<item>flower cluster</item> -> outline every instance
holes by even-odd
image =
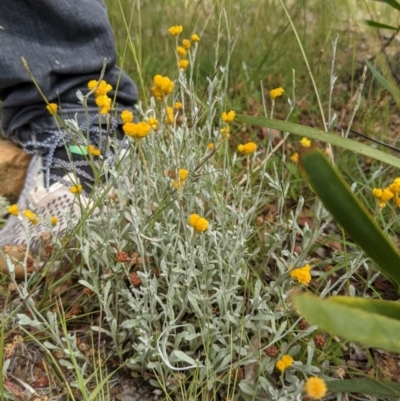
[[[191,214],[188,219],[188,221],[189,225],[195,229],[195,231],[202,232],[206,231],[209,225],[209,223],[206,219],[202,217],[197,214]]]
[[[240,152],[246,155],[249,155],[255,152],[257,148],[257,145],[253,142],[249,142],[244,144],[239,144],[237,148],[239,152]]]
[[[311,280],[311,276],[310,272],[311,268],[309,264],[307,264],[304,266],[299,268],[293,269],[293,267],[291,267],[290,276],[295,279],[301,284],[308,285]]]
[[[148,122],[137,122],[139,123],[128,122],[123,125],[123,130],[126,135],[137,139],[141,139],[149,135],[150,132],[152,127],[151,126]]]
[[[171,26],[168,30],[169,33],[173,36],[178,36],[183,30],[183,29],[182,25],[177,25],[175,26]]]
[[[89,145],[85,147],[87,148],[86,149],[90,155],[91,154],[93,156],[100,156],[101,153],[99,149],[96,149],[94,145]]]
[[[165,122],[168,124],[172,125],[174,122],[174,115],[173,108],[168,106],[166,109]]]
[[[372,192],[374,196],[378,199],[380,208],[384,208],[389,200],[393,199],[393,201],[397,207],[400,207],[400,195],[399,197],[400,189],[400,177],[399,177],[394,179],[394,180],[390,185],[385,188],[374,188]]]
[[[307,395],[308,396],[313,399],[319,399],[325,396],[327,392],[328,391],[327,386],[324,380],[318,377],[311,377],[306,380],[306,381],[304,385],[304,389]]]
[[[8,213],[12,215],[17,216],[19,215],[19,210],[18,205],[14,204],[8,207]]]
[[[176,190],[177,189],[184,187],[186,184],[186,179],[189,173],[189,171],[185,169],[179,169],[179,177],[173,181],[173,186]]]
[[[95,90],[94,95],[95,93],[95,101],[100,110],[100,114],[107,114],[111,109],[111,98],[108,97],[107,93],[113,89],[111,85],[104,80],[99,81],[95,80],[91,80],[88,84],[88,89],[91,91]]]
[[[76,195],[80,194],[83,190],[83,188],[81,184],[76,184],[78,185],[72,186],[69,188],[70,192]]]
[[[35,213],[30,210],[25,210],[23,213],[26,218],[33,224],[35,225],[39,223],[39,218]]]
[[[270,92],[270,97],[273,101],[278,97],[282,96],[283,92],[284,94],[284,89],[281,87],[273,89]]]
[[[293,359],[290,355],[286,354],[285,353],[276,363],[276,368],[282,372],[289,367],[293,365]]]
[[[230,138],[230,123],[234,121],[236,115],[234,111],[232,110],[231,110],[227,112],[223,112],[221,116],[221,120],[225,123],[224,126],[220,129],[220,133],[228,139]]]
[[[174,86],[174,82],[167,77],[162,77],[164,76],[158,74],[158,75],[154,76],[153,80],[153,84],[152,91],[156,99],[161,100],[163,100],[165,96],[166,96],[172,93]]]

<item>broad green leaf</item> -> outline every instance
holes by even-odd
[[[370,214],[350,190],[347,184],[341,177],[336,170],[319,149],[303,148],[304,149],[300,156],[300,166],[306,178],[315,192],[321,200],[326,208],[330,211],[336,220],[357,244],[363,249],[365,253],[375,261],[380,271],[394,280],[400,288],[400,254],[389,240],[380,229]]]
[[[396,301],[376,300],[365,298],[358,298],[343,296],[337,296],[330,298],[330,301],[335,302],[339,304],[350,306],[353,308],[358,308],[362,310],[388,317],[389,318],[400,320],[400,303]]]
[[[400,4],[395,0],[380,0],[383,2],[389,5],[399,11],[400,11]]]
[[[358,342],[370,347],[380,348],[395,352],[400,352],[400,321],[354,307],[333,301],[334,297],[326,299],[321,299],[315,296],[308,294],[298,294],[293,297],[293,304],[296,310],[311,323],[317,325],[323,330],[332,335],[340,336],[346,339]]]
[[[398,104],[400,101],[400,90],[396,87],[387,81],[372,65],[368,60],[365,60],[365,62],[368,67],[371,71],[374,76],[380,84],[392,94]]]
[[[306,137],[334,145],[350,151],[356,153],[378,160],[395,167],[400,168],[400,159],[364,144],[350,139],[342,137],[338,134],[323,131],[319,129],[307,127],[302,125],[263,117],[258,117],[243,115],[239,115],[235,118],[241,122],[257,126],[265,127],[291,133],[302,137]]]
[[[357,379],[353,380],[335,380],[326,382],[329,391],[336,393],[358,393],[383,398],[396,398],[400,397],[400,383],[384,382],[371,379]]]
[[[385,29],[394,30],[398,30],[398,27],[396,27],[388,25],[371,20],[364,20],[365,24],[371,27],[379,29]]]

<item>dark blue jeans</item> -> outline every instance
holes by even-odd
[[[112,99],[117,91],[117,108],[131,110],[138,96],[136,87],[130,78],[116,66],[116,55],[113,34],[109,23],[106,6],[102,0],[0,0],[0,99],[2,103],[2,130],[6,136],[23,143],[31,139],[31,133],[56,128],[53,117],[48,114],[45,103],[33,83],[20,59],[25,58],[40,88],[48,100],[61,105],[63,118],[72,118],[83,110],[76,96],[77,89],[87,94],[87,84],[90,80],[99,78],[104,59],[107,59],[107,67],[104,79],[113,86],[114,90],[109,95]],[[98,110],[93,100],[89,106],[90,114],[96,114]]]

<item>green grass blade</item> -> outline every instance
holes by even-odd
[[[372,65],[368,60],[365,60],[365,62],[368,67],[371,71],[374,76],[381,85],[392,94],[398,104],[400,101],[400,90],[396,87],[387,81]]]
[[[258,117],[243,115],[238,115],[236,119],[241,122],[256,126],[265,127],[291,133],[302,137],[306,137],[333,145],[378,160],[395,167],[400,168],[400,159],[364,144],[341,136],[337,134],[327,132],[314,128],[307,127],[302,125],[263,117]]]
[[[395,0],[380,0],[383,2],[389,5],[399,11],[400,11],[400,4]]]
[[[393,319],[352,306],[350,302],[347,305],[333,301],[333,298],[325,299],[321,299],[315,296],[308,294],[298,294],[293,297],[293,304],[303,317],[313,324],[332,335],[336,335],[354,341],[359,342],[368,346],[380,348],[395,352],[400,352],[400,321]]]
[[[372,380],[364,379],[358,379],[352,380],[335,380],[327,382],[328,390],[335,393],[357,393],[383,398],[392,398],[392,399],[400,397],[400,383],[383,382],[371,379]]]
[[[369,26],[374,28],[381,29],[397,30],[398,28],[399,27],[392,26],[374,21],[372,20],[364,20],[365,24]]]
[[[354,195],[350,190],[348,186],[320,150],[316,149],[305,148],[300,157],[301,168],[312,188],[322,201],[324,205],[332,214],[337,221],[352,238],[365,252],[370,257],[377,263],[380,271],[394,280],[400,288],[400,255],[393,245],[380,229],[367,210]]]

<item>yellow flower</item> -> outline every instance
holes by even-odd
[[[133,121],[133,114],[132,112],[128,110],[125,110],[121,112],[121,119],[124,124],[127,123],[129,123]]]
[[[230,129],[229,125],[226,126],[220,129],[220,133],[228,139],[230,138]]]
[[[167,107],[166,110],[165,122],[168,124],[173,124],[174,122],[174,115],[172,107]]]
[[[19,210],[18,205],[14,204],[8,207],[8,213],[15,216],[18,216],[19,212]]]
[[[221,116],[222,121],[226,123],[228,123],[232,122],[235,118],[235,112],[232,110],[228,111],[230,112],[223,112]]]
[[[397,194],[400,192],[400,184],[395,182],[393,182],[393,183],[389,185],[389,189],[392,193],[396,195]]]
[[[275,363],[277,364],[275,365],[278,370],[283,371],[287,368],[286,367],[283,361],[279,360]]]
[[[140,122],[138,123],[128,123],[124,124],[122,128],[125,134],[129,136],[134,138],[139,139],[146,137],[150,132],[152,127],[151,126],[148,122]]]
[[[305,137],[304,137],[299,141],[303,147],[310,147],[311,145],[311,140]]]
[[[50,221],[53,226],[55,226],[58,222],[58,218],[55,216],[51,216]]]
[[[97,80],[93,80],[89,81],[88,85],[88,89],[91,91],[95,88],[98,82]]]
[[[400,198],[397,198],[395,202],[397,207],[400,207]]]
[[[299,159],[299,155],[296,151],[291,157],[291,161],[292,161],[296,163],[297,163]]]
[[[164,77],[161,75],[157,75],[153,77],[153,81],[154,85],[153,84],[152,90],[154,95],[158,100],[162,100],[163,98],[173,92],[174,84],[168,77]]]
[[[83,188],[81,184],[77,184],[76,186],[72,186],[69,188],[70,192],[76,195],[82,192]]]
[[[147,123],[148,121],[148,123],[151,127],[153,130],[157,130],[158,126],[159,123],[157,119],[149,117]]]
[[[378,188],[374,188],[372,192],[375,197],[379,199],[381,198],[383,193],[382,189]]]
[[[188,219],[188,221],[189,225],[195,229],[197,231],[202,232],[206,231],[209,225],[209,223],[206,219],[202,217],[197,214],[191,214]]]
[[[282,96],[283,92],[284,94],[284,89],[280,87],[279,88],[273,89],[270,91],[270,98],[273,100],[275,100],[277,96],[278,97]]]
[[[189,173],[189,171],[185,169],[179,169],[179,179],[182,181],[186,180],[187,177]]]
[[[199,42],[200,40],[200,39],[198,35],[194,33],[194,34],[191,35],[191,40],[194,42]]]
[[[96,149],[94,145],[88,145],[90,146],[86,146],[86,149],[89,153],[90,154],[94,156],[100,156],[101,153],[99,149]]]
[[[297,268],[289,272],[290,276],[295,279],[301,284],[307,285],[311,280],[311,276],[310,271],[311,268],[309,264],[307,264],[301,268]]]
[[[189,50],[190,48],[190,40],[186,39],[183,39],[182,41],[182,45],[185,50]]]
[[[186,69],[188,67],[189,63],[189,61],[185,59],[178,61],[178,67],[182,70]]]
[[[327,386],[324,380],[318,377],[311,377],[306,380],[306,381],[304,385],[304,389],[307,395],[313,399],[319,399],[325,396],[327,392],[328,391]]]
[[[35,225],[38,224],[39,220],[39,218],[35,213],[30,210],[25,210],[23,213],[26,218],[33,224]]]
[[[249,142],[245,144],[241,144],[237,146],[238,151],[247,155],[254,153],[257,148],[257,145],[253,142]]]
[[[98,84],[97,90],[96,88],[95,95],[96,97],[105,95],[114,88],[104,80],[100,81],[100,83],[96,80],[90,80],[88,84],[88,88],[91,92]]]
[[[111,98],[110,98],[106,95],[100,95],[98,96],[97,96],[95,101],[97,106],[100,108],[100,113],[102,114],[106,114],[110,111],[111,107]]]
[[[383,189],[382,194],[380,198],[383,202],[386,202],[394,197],[394,195],[392,191],[388,188],[384,188],[386,189]]]
[[[185,57],[187,53],[186,49],[182,46],[178,46],[177,48],[177,52],[180,58],[184,58]]]
[[[283,372],[286,368],[290,367],[293,363],[293,359],[290,355],[286,354],[285,354],[277,361],[275,366],[276,366],[277,369]]]
[[[171,26],[168,30],[168,31],[172,36],[176,36],[180,34],[183,30],[183,29],[182,25],[178,25],[174,26]]]
[[[46,108],[50,115],[54,115],[57,114],[57,110],[58,108],[57,104],[53,103],[49,103],[46,107]]]
[[[213,150],[215,146],[215,144],[211,142],[211,144],[210,142],[207,146],[209,150]]]
[[[182,103],[178,101],[177,100],[174,104],[174,109],[178,110],[182,108]]]
[[[186,181],[176,180],[173,181],[173,186],[177,191],[180,188],[184,187],[186,185]]]

